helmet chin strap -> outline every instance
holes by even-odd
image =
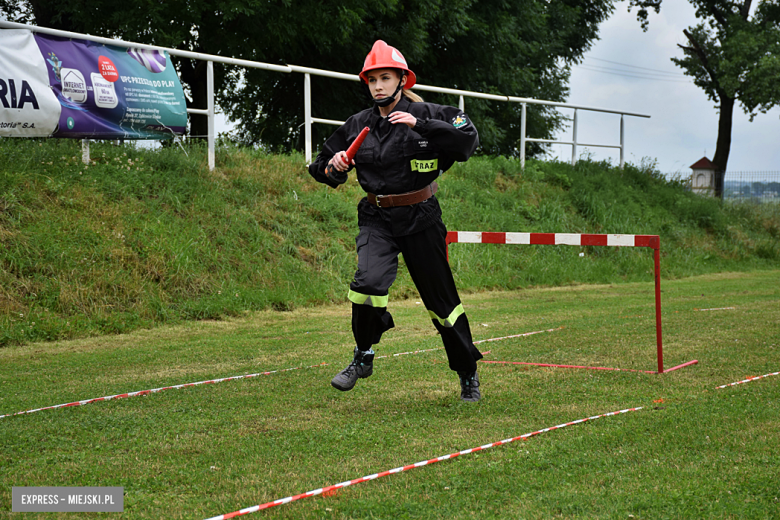
[[[401,90],[403,86],[403,81],[399,80],[399,83],[396,89],[392,95],[385,98],[379,99],[374,99],[374,104],[378,107],[385,107],[389,106],[394,102],[396,97]]]

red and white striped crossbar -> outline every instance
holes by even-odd
[[[660,237],[656,235],[591,234],[547,233],[494,232],[448,231],[446,238],[446,245],[453,243],[514,244],[523,245],[559,245],[592,246],[637,247],[645,247],[654,249],[655,279],[656,328],[658,373],[664,373],[663,361],[661,314],[660,263]]]
[[[449,231],[446,240],[447,244],[454,243],[479,243],[533,245],[557,245],[645,247],[656,249],[660,247],[659,235],[589,234],[545,233],[497,232],[473,232]]]

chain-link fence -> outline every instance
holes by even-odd
[[[771,203],[780,204],[780,171],[729,171],[725,173],[724,186],[724,200],[731,201],[749,201],[759,203]],[[678,171],[678,172],[664,174],[669,179],[676,179],[681,181],[686,185],[686,189],[697,193],[703,196],[713,196],[713,186],[706,187],[706,180],[704,186],[693,187],[693,180],[691,174],[686,175]]]
[[[733,172],[727,171],[725,175],[724,184],[724,200],[730,200],[734,201],[743,200],[747,200],[755,202],[763,202],[780,204],[780,171],[748,172]]]

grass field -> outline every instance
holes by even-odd
[[[302,154],[270,155],[247,148],[219,147],[215,172],[207,170],[205,148],[144,150],[130,144],[92,143],[92,164],[83,165],[77,140],[0,139],[0,302],[0,347],[132,332],[141,329],[205,319],[235,318],[252,311],[273,309],[281,311],[346,302],[346,289],[355,269],[356,204],[365,194],[353,177],[336,191],[316,182],[308,175]],[[780,269],[780,205],[727,204],[689,192],[681,180],[670,180],[648,165],[624,167],[581,160],[574,166],[562,162],[529,160],[524,169],[517,158],[481,156],[455,166],[438,180],[444,221],[450,231],[474,231],[645,234],[660,235],[663,275],[666,280],[712,273]],[[463,244],[454,247],[451,259],[459,289],[464,293],[571,285],[645,281],[653,278],[647,252],[634,248],[574,247],[499,247]],[[403,269],[394,286],[395,298],[413,297],[417,291]]]
[[[698,364],[662,375],[489,364],[479,365],[484,399],[475,405],[458,401],[458,383],[441,350],[376,360],[374,375],[346,394],[330,388],[329,379],[351,359],[350,307],[341,305],[297,309],[291,312],[263,311],[221,321],[204,321],[125,334],[0,348],[0,415],[89,398],[223,377],[328,363],[322,366],[0,419],[0,518],[42,518],[201,519],[594,415],[637,406],[641,411],[604,418],[347,488],[331,496],[311,498],[252,514],[246,518],[780,518],[780,375],[718,390],[716,386],[780,370],[780,270],[712,275],[662,282],[665,363],[668,368],[697,358]],[[653,370],[656,362],[652,282],[467,294],[463,298],[476,340],[560,327],[557,331],[482,344],[486,360],[556,363]],[[55,514],[11,514],[11,486],[124,486],[125,513]],[[424,308],[413,298],[394,303],[390,304],[397,326],[379,343],[378,356],[440,347]]]

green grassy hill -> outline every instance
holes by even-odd
[[[335,191],[311,180],[300,155],[281,156],[230,148],[219,150],[217,171],[209,173],[202,150],[173,148],[146,150],[93,143],[91,166],[82,164],[78,141],[0,139],[0,345],[114,333],[189,319],[216,319],[258,309],[286,310],[344,299],[355,268],[356,205],[363,194],[354,178]],[[563,163],[529,161],[524,173],[514,159],[477,157],[442,176],[439,196],[449,230],[482,231],[660,234],[663,278],[676,278],[712,272],[768,269],[780,267],[780,206],[726,205],[688,193],[680,182],[666,180],[656,170],[628,165],[623,171],[606,163],[580,162],[575,168]],[[459,244],[451,246],[451,261],[462,292],[494,288],[520,289],[534,286],[652,280],[652,255],[647,249]],[[390,299],[416,296],[416,290],[402,268]]]

